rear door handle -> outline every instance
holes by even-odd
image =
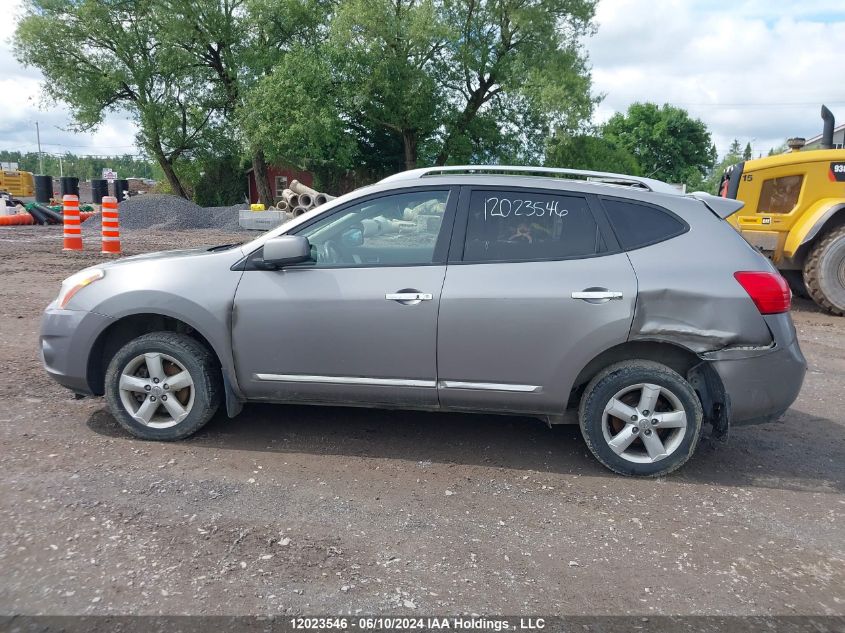
[[[619,291],[576,291],[571,293],[571,298],[583,300],[621,300],[623,297],[623,293]]]
[[[396,293],[385,293],[385,300],[400,301],[400,302],[407,301],[431,301],[434,296],[430,293],[412,292],[400,292]]]

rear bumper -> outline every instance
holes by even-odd
[[[93,390],[89,383],[87,372],[89,355],[99,334],[112,322],[111,318],[91,312],[58,309],[52,303],[45,311],[42,317],[39,345],[41,359],[48,374],[60,384],[80,394],[92,394]]]
[[[750,424],[777,420],[791,406],[799,394],[806,371],[806,361],[800,349],[791,317],[787,314],[765,316],[766,321],[773,335],[774,344],[769,348],[733,349],[703,354],[702,358],[708,361],[721,379],[729,401],[732,424]]]

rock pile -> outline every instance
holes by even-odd
[[[121,230],[149,229],[164,230],[215,229],[227,231],[239,230],[238,222],[239,211],[249,206],[245,203],[222,207],[201,207],[193,202],[180,197],[164,194],[144,194],[129,198],[121,202],[118,207]],[[100,230],[100,221],[83,222],[84,230],[96,232]]]

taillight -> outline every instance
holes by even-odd
[[[760,272],[743,271],[734,273],[735,278],[750,296],[761,314],[775,314],[789,311],[791,300],[791,292],[786,281],[780,274],[769,272]]]

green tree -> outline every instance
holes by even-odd
[[[145,158],[133,155],[109,156],[81,156],[67,152],[62,154],[42,154],[44,174],[57,178],[61,175],[75,177],[81,180],[89,180],[95,178],[100,178],[104,168],[115,169],[121,178],[128,177],[159,179],[163,177],[163,173],[155,163]],[[0,150],[0,161],[7,162],[17,162],[20,170],[39,173],[39,156],[37,152],[25,152]]]
[[[547,147],[545,165],[549,166],[612,172],[633,175],[641,175],[641,169],[635,157],[628,151],[615,145],[611,141],[597,136],[584,135],[558,136],[550,140]]]
[[[494,155],[502,141],[521,141],[534,156],[542,156],[544,138],[550,128],[560,128],[572,134],[590,118],[596,100],[590,94],[591,80],[583,45],[583,38],[591,32],[596,0],[443,0],[443,16],[452,31],[439,58],[439,80],[446,89],[450,108],[445,117],[443,133],[434,161],[437,165],[472,160],[477,154]],[[512,112],[509,119],[516,122],[517,128],[502,125],[476,125],[477,120],[495,110]]]
[[[332,70],[326,58],[314,55],[311,49],[301,48],[292,51],[283,58],[269,75],[261,80],[247,95],[245,105],[239,110],[239,123],[246,138],[264,139],[263,146],[270,161],[287,163],[307,170],[330,166],[345,169],[351,165],[355,149],[355,139],[347,134],[339,106],[341,98],[340,89],[333,81]],[[302,80],[303,76],[309,77],[307,83]]]
[[[691,118],[685,110],[667,104],[662,107],[652,103],[633,103],[625,114],[617,113],[603,126],[602,135],[616,145],[630,152],[636,159],[645,175],[670,182],[685,183],[692,187],[699,186],[710,171],[716,158],[710,134],[705,124],[699,120]]]
[[[752,158],[752,148],[750,142],[748,142],[743,152],[743,160],[751,160]]]
[[[728,151],[722,159],[713,166],[704,182],[697,188],[708,192],[717,195],[722,176],[727,168],[740,162],[744,159],[739,141],[735,139],[729,147]]]
[[[40,69],[45,76],[44,93],[47,98],[68,104],[77,130],[89,130],[97,127],[109,111],[127,111],[140,127],[136,140],[159,164],[174,193],[187,197],[187,193],[177,173],[177,163],[191,158],[197,151],[211,147],[222,137],[218,128],[219,105],[208,97],[203,78],[186,56],[163,41],[158,26],[171,16],[163,15],[161,5],[154,0],[125,0],[105,3],[94,0],[25,0],[24,14],[17,27],[14,40],[16,56],[23,63]]]
[[[247,185],[242,162],[239,156],[230,154],[220,157],[198,161],[200,168],[195,180],[193,200],[202,207],[226,206],[244,202],[247,196]]]
[[[447,32],[433,0],[346,0],[338,5],[336,15],[332,23],[329,42],[330,52],[337,77],[343,83],[344,109],[350,120],[370,129],[382,128],[402,141],[404,169],[416,168],[421,144],[429,140],[441,124],[440,115],[446,104],[442,88],[436,81],[433,70],[435,58],[443,48]]]
[[[735,138],[729,147],[728,151],[728,155],[732,155],[739,156],[741,155],[741,146],[739,140]]]
[[[320,21],[324,19],[329,0],[158,0],[164,8],[163,13],[167,18],[158,25],[160,35],[171,48],[178,50],[190,60],[192,66],[203,76],[208,93],[206,98],[218,104],[229,141],[239,131],[241,140],[251,160],[261,201],[268,205],[274,203],[274,196],[268,179],[263,137],[248,136],[238,129],[238,112],[243,106],[248,93],[266,76],[291,48],[303,42],[310,41],[318,34]],[[210,159],[209,168],[213,169],[216,159]]]

